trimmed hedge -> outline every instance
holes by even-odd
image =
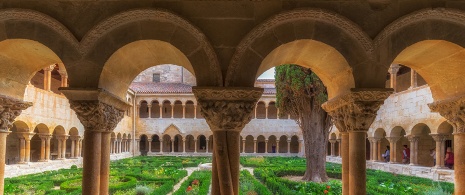
[[[180,187],[177,191],[172,194],[175,195],[187,195],[186,191],[189,186],[191,186],[191,183],[195,180],[199,180],[200,183],[199,188],[198,194],[203,195],[204,195],[208,194],[211,181],[212,174],[211,171],[194,171],[188,178],[188,179],[183,182]]]
[[[239,186],[240,190],[239,191],[239,195],[247,195],[249,191],[253,191],[257,193],[259,195],[272,195],[274,194],[261,183],[252,176],[249,171],[245,170],[244,170],[240,172],[240,177],[239,182],[240,182]]]

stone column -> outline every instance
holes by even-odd
[[[163,153],[163,141],[164,140],[160,139],[160,153]]]
[[[113,95],[103,90],[81,90],[65,89],[61,92],[69,99],[71,109],[75,111],[78,118],[85,128],[84,135],[85,139],[84,150],[83,167],[82,190],[82,194],[108,194],[109,179],[110,145],[111,133],[124,116],[125,111],[129,106],[126,102],[117,98]]]
[[[287,153],[290,154],[290,146],[291,140],[287,140]]]
[[[265,153],[268,153],[268,140],[265,140]]]
[[[50,148],[51,150],[50,144],[51,146],[50,142],[52,137],[52,135],[47,135],[46,138],[45,153],[45,161],[49,161],[50,159]]]
[[[415,166],[418,165],[418,143],[421,137],[417,136],[409,135],[411,136],[407,136],[408,139],[410,143],[410,164],[411,166]]]
[[[195,148],[194,153],[197,153],[197,140],[194,140],[195,144]]]
[[[152,139],[147,139],[148,144],[148,148],[147,152],[152,152],[152,148],[151,143],[152,145]]]
[[[243,148],[242,147],[243,151],[241,152],[245,153],[246,145],[246,139],[244,139],[242,140]]]
[[[386,138],[390,143],[390,162],[388,163],[394,164],[399,162],[397,158],[397,142],[402,138],[400,137],[386,137]]]
[[[44,71],[44,90],[49,91],[51,90],[51,73],[54,69],[56,65],[54,64],[52,65],[50,65],[43,69]]]
[[[25,138],[21,135],[18,134],[19,140],[20,149],[19,147],[20,153],[19,160],[18,164],[24,164],[26,163],[25,158]]]
[[[39,135],[39,136],[41,140],[40,156],[39,162],[45,162],[45,157],[46,143],[46,139],[43,135]]]
[[[79,142],[80,136],[75,136],[74,139],[75,144],[74,149],[74,155],[71,156],[75,159],[77,159],[79,156]]]
[[[335,153],[335,146],[336,140],[329,140],[329,141],[331,144],[331,152],[330,156],[336,156]]]
[[[183,104],[182,106],[183,108],[183,113],[182,118],[185,119],[186,107],[187,106]]]
[[[254,139],[254,153],[253,151],[254,154],[257,153],[257,141],[258,140]]]
[[[173,120],[174,116],[174,108],[175,104],[171,104],[171,117]]]
[[[278,139],[275,141],[277,142],[276,147],[276,153],[280,153],[279,150],[280,140]]]
[[[397,78],[397,74],[400,68],[401,67],[397,64],[392,64],[389,69],[388,72],[389,70],[390,76],[390,87],[394,89],[394,92],[398,92],[397,89],[397,85],[396,87],[397,83],[396,82]]]
[[[256,104],[254,108],[254,114],[253,118],[256,119],[257,119],[257,110],[258,104]]]
[[[110,153],[110,154],[114,154],[114,150],[115,152],[114,147],[115,138],[113,136],[111,139],[111,143],[110,148],[111,146]]]
[[[174,153],[174,139],[175,141],[174,137],[172,140],[171,138],[171,148],[170,152],[173,153]]]
[[[67,144],[66,146],[66,141],[68,138],[68,136],[63,136],[62,139],[62,159],[66,159],[66,152],[67,146],[66,148]]]
[[[432,138],[435,140],[436,144],[436,168],[444,168],[445,166],[444,162],[445,156],[445,150],[446,150],[445,146],[445,142],[449,137],[449,135],[443,134],[431,134]]]
[[[68,76],[66,71],[62,70],[58,70],[59,73],[61,77],[61,87],[68,87],[68,83],[67,79],[68,81]]]
[[[373,137],[372,140],[373,144],[372,145],[372,156],[371,160],[374,162],[378,161],[378,144],[379,146],[378,142],[380,142],[380,138],[377,138]]]
[[[277,118],[275,119],[279,120],[280,119],[279,114],[279,109],[277,109]]]
[[[342,167],[343,171],[342,175],[343,185],[343,194],[355,195],[366,194],[366,138],[368,130],[375,118],[379,107],[383,104],[385,99],[392,93],[392,89],[386,89],[353,89],[348,93],[341,95],[330,100],[323,104],[322,108],[326,110],[332,118],[337,128],[340,130],[342,139]]]
[[[198,118],[197,117],[197,105],[194,105],[194,119]]]
[[[197,99],[198,104],[201,106],[201,111],[213,133],[214,140],[212,168],[212,182],[211,193],[217,195],[237,195],[239,191],[239,179],[240,133],[244,127],[252,118],[252,113],[255,105],[263,92],[262,88],[211,88],[193,87],[193,92]]]
[[[3,194],[4,190],[4,175],[5,165],[6,145],[6,141],[7,135],[10,133],[9,128],[13,127],[13,123],[17,117],[21,114],[22,110],[24,110],[33,105],[31,103],[22,101],[22,100],[0,95],[0,194]]]
[[[162,117],[163,115],[163,104],[160,104],[159,109],[160,117],[158,118],[164,118]]]
[[[75,153],[74,152],[75,148],[75,144],[76,144],[75,140],[72,136],[71,139],[72,140],[71,143],[71,154],[70,158],[75,158]]]
[[[55,139],[57,139],[58,146],[57,147],[57,159],[55,160],[61,160],[62,158],[62,140],[57,136],[55,136]]]
[[[151,109],[152,105],[150,104],[146,105],[148,106],[148,118],[151,118]]]
[[[266,106],[265,109],[266,113],[265,111],[265,119],[268,119],[268,106]]]
[[[341,142],[341,138],[340,138],[336,139],[336,140],[338,144],[338,157],[341,157],[342,146],[340,145],[342,145]]]
[[[209,139],[206,139],[206,153],[209,153],[209,148],[207,147],[209,147],[208,143],[209,145]]]
[[[382,154],[383,148],[381,148],[382,146],[381,147],[382,142],[381,141],[382,137],[379,142],[378,140],[378,146],[377,144],[378,152],[378,162],[384,162],[383,159]]]
[[[411,69],[411,84],[410,89],[418,87],[417,86],[417,74],[415,70]]]
[[[182,153],[186,153],[186,138],[184,138],[182,139],[183,143],[183,149]]]

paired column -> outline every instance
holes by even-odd
[[[254,152],[252,153],[257,153],[257,140],[256,139],[252,140],[254,141]]]
[[[175,138],[171,139],[171,148],[170,152],[173,153],[174,153],[174,139]]]
[[[209,139],[206,139],[206,153],[209,153]]]
[[[287,141],[287,153],[290,154],[290,147],[291,141],[289,138]]]
[[[194,143],[195,148],[194,153],[197,153],[197,140],[195,139],[194,141],[195,145]]]
[[[147,139],[148,143],[148,150],[146,151],[151,152],[152,152],[152,144],[151,146],[152,142],[152,139]]]
[[[186,153],[186,138],[184,138],[182,139],[183,143],[183,153]]]
[[[336,140],[335,139],[333,140],[329,140],[329,141],[331,144],[331,154],[329,155],[333,156],[337,156],[335,154],[335,146]]]
[[[115,96],[102,90],[77,90],[65,89],[61,92],[69,99],[71,108],[75,111],[78,118],[85,128],[84,135],[85,139],[84,150],[83,167],[82,194],[109,194],[109,190],[110,154],[110,149],[111,133],[124,116],[125,111],[129,106],[126,102],[119,99]]]
[[[371,144],[370,150],[371,149],[370,155],[371,153],[371,158],[370,160],[374,162],[378,161],[378,143],[380,140],[379,138],[372,137],[368,138]]]
[[[152,118],[151,115],[151,111],[152,105],[150,104],[146,105],[148,106],[148,118]]]
[[[412,135],[407,137],[410,143],[410,165],[414,166],[417,165],[418,165],[418,143],[420,139],[420,137],[418,136],[414,136]]]
[[[54,69],[56,65],[55,64],[48,66],[42,70],[44,70],[44,90],[49,91],[51,90],[51,74]]]
[[[396,64],[392,64],[389,69],[388,72],[389,70],[390,76],[390,87],[394,89],[394,92],[398,92],[397,89],[397,81],[396,83],[397,79],[397,74],[400,68],[400,65]]]
[[[446,151],[445,145],[445,141],[451,136],[444,134],[431,134],[432,138],[435,140],[436,144],[436,168],[444,168],[445,166],[444,162],[445,156],[445,149]]]
[[[411,71],[411,84],[410,89],[418,87],[417,86],[417,75],[416,70],[415,72],[412,68]]]
[[[211,193],[217,195],[237,195],[239,192],[239,172],[240,140],[240,133],[244,127],[252,118],[252,113],[257,102],[263,92],[262,88],[211,88],[193,87],[193,92],[197,99],[198,105],[201,105],[201,112],[210,128],[213,132],[213,141],[212,182]]]
[[[268,153],[268,141],[266,138],[265,143],[265,153]]]
[[[243,145],[242,149],[242,153],[245,153],[246,147],[246,139],[242,139],[242,143]]]
[[[402,138],[400,137],[386,137],[386,138],[390,143],[390,162],[388,163],[394,164],[399,162],[397,158],[397,142]]]
[[[322,106],[331,116],[337,128],[341,131],[342,159],[342,170],[343,194],[355,195],[366,194],[366,140],[367,132],[374,119],[379,108],[387,97],[392,93],[392,89],[351,89],[351,92],[332,99],[323,104]]]
[[[22,100],[0,95],[0,193],[4,193],[4,176],[5,166],[6,144],[6,139],[9,133],[10,133],[9,129],[13,127],[13,123],[17,116],[19,116],[23,110],[27,109],[28,107],[32,106],[32,103],[22,101]]]
[[[68,76],[66,71],[62,70],[58,70],[59,73],[61,77],[61,87],[68,87]]]
[[[163,153],[163,139],[160,139],[160,153]]]

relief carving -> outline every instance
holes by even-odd
[[[92,101],[88,101],[70,100],[70,107],[75,111],[78,118],[85,128],[85,130],[98,131],[113,131],[124,116],[124,111],[116,108],[116,107],[110,105],[97,100]]]
[[[22,111],[32,106],[32,102],[25,102],[21,100],[16,99],[1,95],[0,96],[0,130],[2,131],[6,131],[12,127],[13,125],[14,120],[20,115]]]
[[[193,88],[193,92],[201,109],[201,113],[206,120],[212,131],[220,130],[241,131],[246,124],[252,119],[252,113],[258,100],[263,92],[263,89],[257,88]]]
[[[440,101],[436,101],[432,103],[428,104],[429,107],[432,112],[436,112],[448,120],[456,126],[456,133],[465,133],[465,97],[457,97],[459,98],[454,98]]]

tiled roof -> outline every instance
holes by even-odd
[[[192,93],[192,86],[190,85],[179,83],[164,83],[144,82],[132,82],[129,88],[138,93],[147,93],[145,94],[154,93],[158,93],[162,94],[171,93],[178,93],[187,94]]]
[[[142,93],[149,94],[153,93],[164,94],[191,94],[192,92],[192,86],[190,85],[179,83],[164,83],[144,82],[132,82],[129,88],[134,91],[138,93]],[[268,95],[276,94],[276,89],[274,88],[265,88],[263,94],[270,94]]]

